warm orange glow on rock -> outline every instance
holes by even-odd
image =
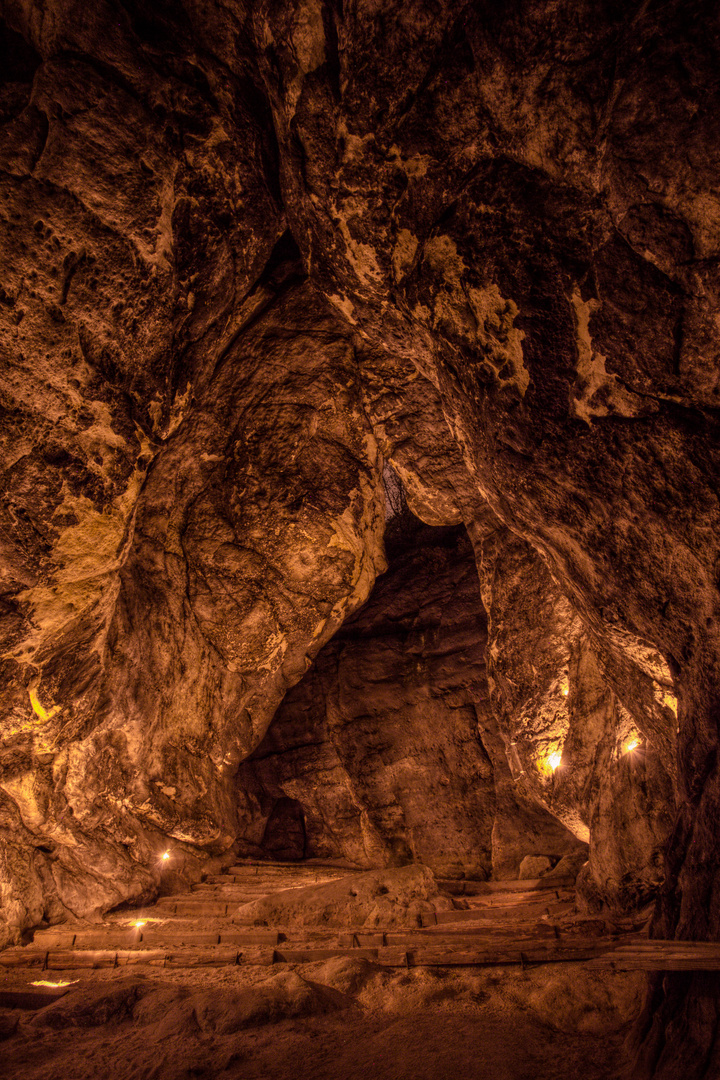
[[[79,980],[65,981],[58,981],[38,980],[31,983],[32,986],[40,986],[54,988],[58,988],[73,985]]]
[[[555,749],[547,751],[545,754],[540,755],[537,760],[538,769],[543,773],[548,774],[554,774],[557,769],[561,766],[562,760],[562,749]]]

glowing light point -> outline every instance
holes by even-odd
[[[549,755],[547,759],[547,763],[551,771],[555,772],[560,765],[562,760],[562,754],[559,750]]]
[[[146,922],[143,920],[138,920],[133,923],[133,925],[138,929],[146,925]]]
[[[161,855],[161,859],[164,863],[170,859],[170,851],[166,851]]]
[[[56,982],[44,980],[38,980],[31,983],[34,986],[41,986],[54,988],[58,988],[73,985],[78,982],[78,980],[68,981],[58,981]]]
[[[631,738],[624,744],[623,749],[624,754],[630,753],[636,749],[640,744],[639,739],[635,738]]]

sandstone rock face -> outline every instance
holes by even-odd
[[[380,477],[385,456],[394,461],[418,513],[437,525],[464,521],[484,532],[488,510],[540,555],[564,598],[574,643],[549,648],[547,671],[573,657],[588,731],[559,710],[542,713],[545,741],[566,730],[578,767],[576,784],[556,785],[555,810],[588,822],[586,781],[602,744],[608,785],[649,787],[640,801],[653,823],[644,839],[624,831],[627,852],[668,835],[652,791],[677,792],[677,817],[667,851],[664,902],[656,933],[709,939],[720,935],[717,833],[720,686],[718,356],[718,29],[713,5],[675,1],[638,7],[530,0],[523,4],[315,3],[305,0],[168,4],[3,0],[0,40],[0,186],[3,233],[2,327],[1,798],[3,918],[17,931],[41,915],[106,906],[157,887],[157,853],[171,836],[190,875],[197,852],[221,852],[235,836],[232,772],[262,737],[281,696],[369,589],[383,564]],[[714,1027],[692,1018],[706,986],[669,980],[655,1000],[657,1017],[643,1061],[662,1080],[713,1070]],[[626,724],[635,723],[658,757],[627,777],[606,742]],[[609,855],[608,874],[647,879],[648,863]],[[505,716],[522,718],[520,699],[504,690]],[[592,804],[604,822],[612,799],[606,791]],[[552,679],[538,690],[538,707],[549,709]],[[682,1041],[689,1024],[695,1033],[694,1058]],[[417,402],[428,402],[427,421],[416,422]]]
[[[530,792],[524,798],[513,783],[488,696],[486,669],[486,622],[472,549],[464,528],[423,528],[408,514],[396,525],[391,519],[387,531],[401,547],[367,603],[349,619],[321,653],[303,681],[287,694],[263,742],[238,771],[240,836],[250,854],[274,854],[267,841],[280,807],[290,801],[302,811],[305,845],[295,856],[343,858],[363,866],[419,860],[440,876],[516,876],[521,858],[535,851],[558,858],[580,844]],[[288,836],[283,854],[293,850]],[[288,814],[288,830],[296,819]]]
[[[450,898],[439,893],[433,874],[427,867],[407,866],[352,875],[323,885],[286,890],[240,906],[234,915],[236,922],[254,925],[269,925],[285,928],[320,927],[416,927],[421,913],[453,908]]]
[[[4,92],[3,197],[8,273],[4,279],[2,694],[3,711],[2,826],[9,843],[2,860],[3,915],[13,932],[68,909],[82,915],[157,888],[160,853],[175,839],[173,863],[197,874],[196,847],[219,854],[236,834],[232,777],[236,764],[259,742],[280,698],[351,609],[364,600],[383,561],[380,456],[362,405],[357,370],[345,325],[309,283],[286,224],[279,196],[269,113],[249,72],[247,51],[223,52],[239,25],[218,27],[207,73],[180,55],[199,44],[188,29],[136,10],[115,20],[110,10],[67,3],[43,26],[10,4],[2,36],[10,79]],[[177,53],[166,51],[177,30]]]
[[[483,878],[491,871],[491,838],[495,808],[493,768],[478,734],[478,712],[487,710],[484,650],[485,628],[475,563],[463,527],[453,529],[425,530],[424,542],[396,560],[391,571],[379,579],[370,601],[346,623],[326,647],[305,679],[287,695],[263,742],[238,772],[241,822],[244,805],[250,818],[242,835],[261,843],[265,817],[259,812],[284,795],[297,800],[303,808],[307,837],[305,853],[311,857],[342,857],[363,866],[422,861],[443,877],[464,871]]]
[[[604,667],[581,619],[552,577],[546,565],[526,543],[501,528],[485,535],[479,546],[483,598],[488,612],[488,674],[491,700],[504,741],[516,789],[547,807],[579,840],[590,843],[590,862],[582,884],[590,900],[630,908],[654,894],[662,880],[663,851],[674,817],[675,791],[651,735],[672,713],[665,703],[666,689],[626,658],[627,678],[621,679],[618,693],[611,679],[615,666]],[[629,684],[636,690],[628,699],[624,696]],[[631,714],[622,701],[629,700]]]

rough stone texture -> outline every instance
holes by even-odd
[[[150,892],[159,885],[159,856],[170,838],[217,853],[231,845],[235,832],[232,775],[239,759],[260,740],[279,700],[350,609],[364,600],[383,561],[380,459],[362,406],[356,367],[345,327],[306,279],[293,241],[285,232],[269,113],[249,66],[249,49],[232,43],[244,15],[216,25],[204,69],[185,57],[200,44],[187,19],[171,27],[161,12],[145,16],[139,8],[114,19],[110,7],[67,3],[44,23],[10,4],[5,14],[27,37],[3,26],[6,75],[2,179],[7,272],[3,280],[2,702],[3,706],[2,825],[9,844],[2,866],[3,915],[13,932],[69,909],[78,915]],[[179,850],[175,862],[198,875],[193,849]]]
[[[285,699],[265,739],[237,775],[241,803],[255,787],[265,803],[284,794],[298,800],[304,811],[308,857],[341,856],[363,866],[420,860],[443,877],[464,871],[485,878],[491,870],[491,837],[495,806],[492,766],[478,735],[478,710],[486,711],[485,626],[474,560],[463,527],[447,530],[426,529],[425,542],[397,559],[391,572],[379,579],[370,601],[350,618],[318,658],[310,673]]]
[[[472,549],[464,528],[423,528],[410,514],[388,523],[389,540],[400,546],[387,573],[379,579],[369,601],[349,619],[321,653],[303,681],[287,694],[262,743],[238,771],[240,838],[249,854],[274,854],[267,837],[282,806],[293,800],[305,820],[305,857],[344,858],[363,866],[420,860],[440,876],[516,876],[520,859],[533,851],[560,857],[579,844],[529,792],[527,799],[505,790],[512,786],[504,750],[488,700],[486,669],[486,622]],[[287,829],[292,832],[296,820],[287,805]],[[287,836],[285,856],[292,850],[291,836]]]
[[[718,440],[719,33],[715,6],[700,0],[639,5],[537,0],[509,4],[287,0],[165,4],[3,0],[1,93],[3,256],[2,763],[3,901],[16,931],[44,905],[102,906],[156,887],[158,844],[168,835],[218,851],[233,834],[229,771],[263,731],[282,693],[353,605],[362,601],[381,562],[376,494],[381,465],[358,385],[367,357],[384,350],[401,373],[410,362],[433,388],[441,446],[448,430],[463,464],[459,481],[429,460],[426,433],[380,432],[418,507],[431,507],[437,524],[458,513],[467,481],[504,524],[543,555],[632,719],[642,714],[665,774],[672,775],[674,717],[643,706],[651,679],[677,700],[677,817],[667,851],[665,896],[655,933],[700,938],[720,937],[718,723],[720,708]],[[309,321],[343,431],[321,425],[318,439],[343,478],[326,506],[294,505],[273,461],[227,429],[233,400],[276,309],[295,302]],[[659,987],[643,1066],[661,1080],[717,1072],[717,1001],[702,978],[674,978]],[[330,609],[277,554],[275,498],[287,531],[310,520],[307,552],[329,551]],[[276,582],[261,574],[272,614],[233,602],[224,628],[218,593],[259,549],[281,567]],[[272,280],[289,227],[312,283]],[[245,640],[260,650],[252,679],[234,668]],[[299,456],[304,437],[295,414],[286,431]],[[303,606],[287,615],[282,574]],[[208,568],[227,542],[228,570]],[[261,539],[228,541],[240,524]],[[265,468],[273,480],[267,507],[260,492]],[[204,440],[223,462],[203,460]],[[250,477],[246,503],[232,502]],[[633,669],[647,668],[635,694]]]
[[[551,860],[545,856],[526,856],[522,861],[519,868],[519,879],[524,880],[538,878],[542,876],[552,868]]]
[[[286,928],[321,927],[417,927],[421,913],[452,909],[452,900],[439,892],[430,868],[415,865],[367,872],[349,876],[327,884],[286,890],[240,906],[233,916],[238,923]]]
[[[626,657],[625,664],[636,692],[630,699],[632,717],[613,687],[581,620],[552,577],[546,565],[526,543],[501,528],[485,534],[479,544],[481,578],[488,617],[488,676],[491,702],[504,740],[516,790],[546,806],[579,840],[590,843],[590,857],[581,888],[590,902],[630,908],[653,896],[662,880],[663,850],[673,822],[675,791],[661,756],[649,737],[674,715],[665,703],[668,692]],[[621,679],[621,690],[627,689],[628,679]]]

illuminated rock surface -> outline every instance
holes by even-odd
[[[171,3],[3,0],[0,45],[1,376],[0,659],[0,883],[2,939],[15,940],[27,927],[155,895],[162,852],[171,844],[178,883],[226,859],[249,818],[235,787],[238,766],[261,745],[279,704],[385,571],[383,466],[392,462],[414,512],[430,526],[466,526],[475,551],[489,627],[457,704],[444,690],[432,708],[443,738],[418,723],[418,679],[390,702],[401,730],[387,729],[392,760],[426,762],[431,749],[466,744],[461,766],[432,767],[432,785],[450,779],[431,816],[459,870],[516,872],[523,854],[540,854],[536,836],[523,852],[511,807],[537,807],[591,847],[579,886],[588,904],[632,907],[661,888],[655,935],[720,939],[718,717],[720,713],[718,252],[720,150],[717,16],[704,1],[637,7],[532,1],[515,4],[247,2]],[[638,1039],[643,1070],[662,1080],[708,1076],[720,1070],[717,995],[704,976],[671,976],[655,987]],[[341,761],[350,736],[333,733],[337,796],[366,815],[363,858],[384,866],[394,840],[419,859],[435,841],[415,825],[423,792],[404,796],[372,742],[375,718],[362,733],[370,767]],[[477,697],[485,710],[474,742],[469,711]],[[329,730],[358,718],[326,711]],[[348,673],[338,661],[337,686],[354,685]],[[348,825],[337,846],[361,843]],[[407,621],[423,624],[421,602]],[[473,776],[473,800],[459,798]]]
[[[544,809],[532,791],[524,799],[511,777],[500,733],[489,705],[486,668],[486,618],[472,549],[463,528],[428,529],[407,514],[390,521],[390,538],[399,548],[367,604],[350,619],[320,654],[305,678],[288,693],[262,743],[238,772],[240,836],[249,854],[272,854],[267,834],[281,799],[300,807],[304,838],[294,857],[344,858],[361,866],[421,861],[442,877],[516,877],[521,858],[534,851],[559,858],[579,846],[577,838]],[[292,840],[288,836],[284,857],[292,853]]]

